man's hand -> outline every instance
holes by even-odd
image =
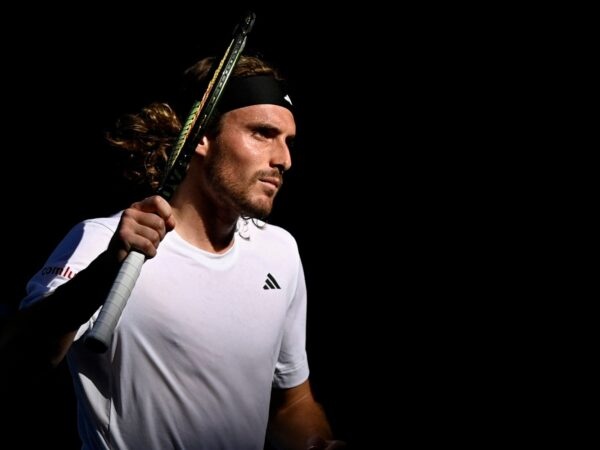
[[[122,262],[130,251],[134,249],[144,254],[147,258],[155,257],[158,246],[167,233],[175,227],[175,221],[171,207],[165,199],[159,196],[152,196],[133,204],[123,212],[119,225],[109,245],[109,251],[115,254],[118,261]]]

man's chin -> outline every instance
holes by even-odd
[[[270,214],[272,210],[273,204],[271,200],[267,201],[258,201],[251,204],[242,209],[243,213],[242,215],[252,218],[263,220],[267,218]]]

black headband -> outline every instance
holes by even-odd
[[[293,106],[284,86],[283,82],[276,80],[273,76],[267,75],[254,75],[256,76],[240,77],[231,78],[219,101],[218,108],[221,113],[248,106],[260,104],[272,104],[281,106],[286,108],[293,112]]]

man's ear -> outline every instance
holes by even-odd
[[[197,145],[195,151],[195,153],[203,156],[207,156],[206,155],[208,151],[208,140],[206,136],[203,136]]]

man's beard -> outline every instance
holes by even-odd
[[[229,207],[234,209],[240,216],[259,219],[265,219],[270,213],[272,209],[274,196],[269,199],[263,198],[253,201],[251,199],[250,192],[253,187],[258,183],[260,178],[278,178],[280,181],[280,188],[283,181],[282,177],[278,169],[260,171],[254,174],[248,182],[241,181],[234,171],[228,170],[228,166],[218,150],[207,157],[205,161],[206,174],[209,185],[214,191],[218,200],[224,203]]]

